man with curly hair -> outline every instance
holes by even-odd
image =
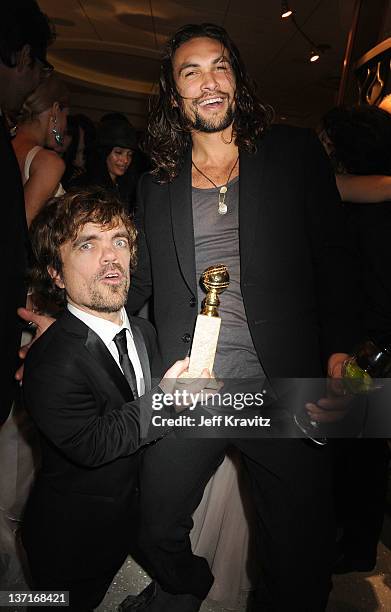
[[[147,320],[127,316],[124,307],[130,282],[130,274],[136,263],[136,229],[117,197],[109,192],[96,188],[68,194],[50,201],[38,214],[30,228],[35,260],[32,270],[32,286],[41,294],[67,307],[51,327],[33,346],[26,361],[23,389],[25,403],[38,429],[42,453],[42,464],[24,514],[21,537],[28,556],[33,588],[43,591],[69,591],[69,609],[74,612],[85,612],[98,606],[117,571],[133,547],[134,514],[137,498],[138,470],[142,446],[166,433],[169,427],[156,431],[150,428],[154,393],[162,394],[187,366],[187,361],[179,361],[167,371],[163,382],[153,384],[153,375],[160,377],[160,361],[157,354],[154,328]],[[162,411],[167,417],[176,415],[176,409],[167,407]]]

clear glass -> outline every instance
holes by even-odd
[[[366,339],[361,343],[353,355],[345,361],[342,371],[342,381],[341,394],[348,395],[364,394],[375,391],[382,388],[384,384],[381,379],[391,378],[391,345],[387,337],[387,343],[384,338],[380,340]],[[295,424],[305,435],[316,443],[323,445],[327,443],[327,439],[322,434],[322,425],[316,421],[312,420],[303,407],[301,413],[294,416]]]

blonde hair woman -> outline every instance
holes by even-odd
[[[50,197],[62,195],[64,191],[60,183],[66,165],[56,151],[56,147],[60,146],[63,141],[69,107],[69,94],[65,84],[53,73],[48,76],[26,100],[18,118],[17,132],[13,142],[14,149],[19,165],[24,186],[25,202],[27,222],[29,226],[34,217]]]

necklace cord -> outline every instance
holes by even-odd
[[[235,162],[230,171],[227,179],[225,183],[219,187],[215,184],[213,180],[211,179],[203,172],[197,167],[192,159],[192,164],[197,171],[212,184],[215,188],[219,190],[218,211],[220,215],[225,215],[228,209],[225,203],[226,194],[228,189],[227,185],[235,168],[237,164],[239,159],[239,154]]]
[[[192,160],[192,164],[197,171],[213,185],[216,189],[220,189],[228,184],[229,181],[233,172],[236,167],[239,160],[239,155],[238,155],[235,162],[230,171],[227,179],[224,184],[219,187],[215,184],[213,180],[208,177],[205,173],[198,168],[196,164]]]

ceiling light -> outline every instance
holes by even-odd
[[[329,44],[320,44],[316,43],[311,39],[297,22],[292,10],[291,11],[286,0],[281,1],[281,17],[283,18],[292,17],[289,21],[296,29],[299,34],[306,40],[311,50],[311,54],[308,60],[312,63],[317,62],[322,54],[323,54],[331,48]]]
[[[293,12],[288,6],[288,2],[283,0],[281,3],[281,18],[286,18],[290,17],[293,13]]]
[[[311,55],[309,59],[310,62],[315,62],[319,60],[320,56],[319,52],[316,50],[312,50],[311,53]]]

